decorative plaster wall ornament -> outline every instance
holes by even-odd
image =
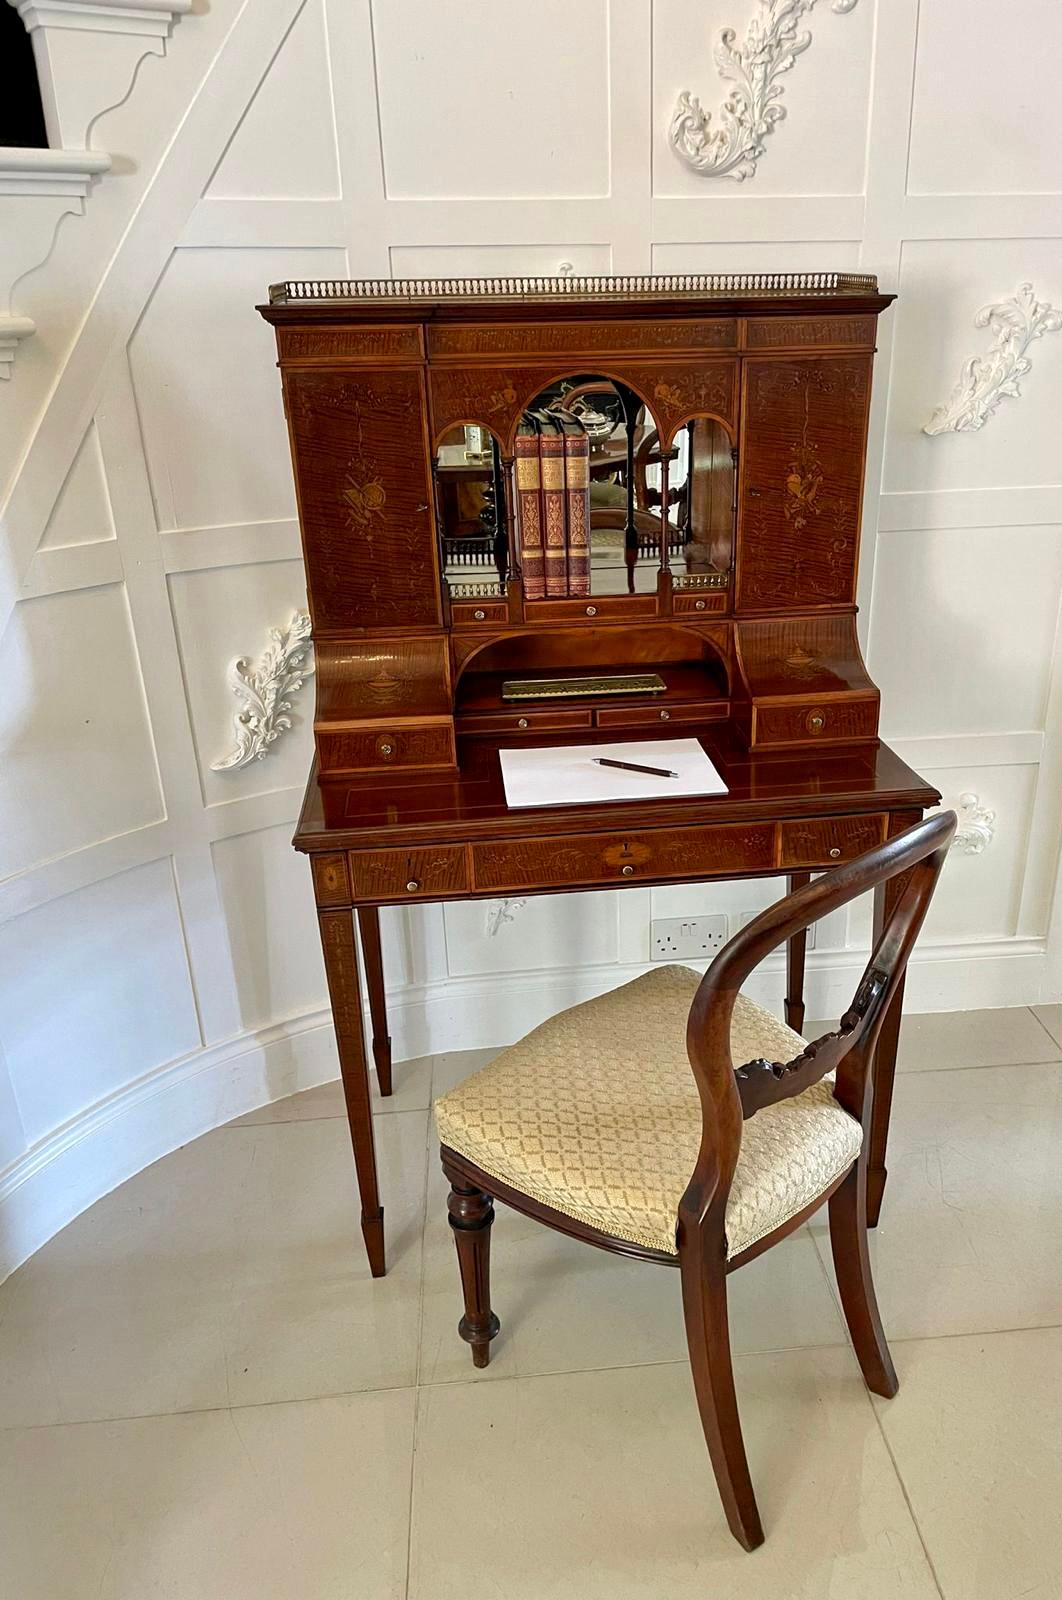
[[[705,176],[730,177],[738,182],[755,175],[758,160],[765,154],[765,139],[786,115],[786,109],[780,102],[785,89],[777,80],[792,68],[796,59],[813,42],[809,32],[798,32],[799,21],[813,10],[818,0],[758,0],[758,13],[749,23],[742,46],[735,46],[736,29],[724,28],[712,55],[721,78],[735,84],[718,113],[717,126],[711,127],[712,116],[688,90],[678,96],[668,137],[679,158]],[[831,9],[840,15],[852,11],[858,0],[832,0]]]
[[[485,919],[485,932],[490,939],[497,936],[504,924],[515,921],[516,913],[527,903],[525,898],[505,898],[488,903]]]
[[[976,328],[991,327],[996,340],[986,355],[967,360],[947,402],[936,409],[923,431],[928,435],[979,430],[996,410],[1003,396],[1020,396],[1019,380],[1031,371],[1031,362],[1025,353],[1032,341],[1047,333],[1062,330],[1062,311],[1035,300],[1031,283],[1023,283],[1013,297],[983,307],[974,318]]]
[[[236,747],[225,757],[211,764],[214,771],[235,770],[264,757],[280,735],[291,727],[291,702],[289,698],[315,670],[313,664],[307,660],[310,649],[310,618],[306,612],[296,612],[287,629],[270,629],[271,644],[264,653],[258,668],[252,671],[246,658],[240,657],[233,662],[229,674],[230,686],[244,708],[235,715]]]
[[[962,854],[979,856],[984,852],[995,836],[996,813],[994,809],[982,806],[978,794],[966,792],[959,796],[960,821],[951,848]]]

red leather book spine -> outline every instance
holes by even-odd
[[[516,507],[519,531],[520,565],[525,600],[544,598],[545,590],[541,483],[538,423],[527,413],[520,423],[515,442],[515,467]]]
[[[568,594],[576,598],[590,595],[590,512],[589,489],[589,438],[581,422],[569,413],[563,419],[565,442],[565,466],[568,560]]]
[[[537,417],[541,428],[540,436],[545,592],[547,597],[566,597],[568,590],[567,525],[565,500],[564,457],[564,435],[559,423],[552,414],[544,412]]]

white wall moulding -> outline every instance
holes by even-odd
[[[979,794],[964,791],[959,797],[959,825],[950,848],[960,854],[981,856],[992,842],[996,831],[996,811],[981,804]]]
[[[271,643],[264,653],[257,669],[252,670],[246,657],[235,658],[230,669],[229,680],[234,694],[244,707],[234,717],[236,746],[228,755],[211,764],[214,771],[236,770],[264,757],[283,732],[291,728],[292,701],[287,697],[297,692],[314,669],[310,654],[310,619],[308,613],[296,612],[286,629],[276,628],[270,630]]]
[[[720,109],[715,127],[710,112],[703,111],[699,99],[687,90],[678,96],[669,131],[669,140],[678,157],[693,170],[708,177],[727,177],[739,182],[754,176],[766,149],[766,138],[788,114],[782,102],[785,87],[778,81],[812,43],[811,33],[799,30],[800,21],[814,9],[818,0],[758,0],[758,13],[750,20],[742,45],[736,45],[737,31],[730,27],[723,29],[712,56],[720,77],[734,85]],[[840,14],[851,12],[859,0],[833,0],[830,9]]]
[[[149,54],[164,55],[170,29],[179,16],[191,10],[190,0],[82,0],[8,0],[16,8],[32,38],[49,141],[58,148],[87,148],[92,123],[102,112],[119,104],[127,95],[140,62]]]
[[[932,436],[950,432],[967,432],[981,429],[1005,397],[1020,397],[1020,380],[1031,371],[1032,364],[1026,352],[1033,341],[1047,333],[1062,330],[1062,311],[1036,300],[1031,283],[1022,283],[1014,296],[982,307],[973,320],[977,328],[991,328],[996,338],[986,355],[969,357],[948,400],[936,409],[922,431]]]

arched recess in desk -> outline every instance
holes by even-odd
[[[677,720],[713,720],[726,714],[730,695],[729,629],[725,623],[695,627],[659,622],[644,626],[547,628],[533,627],[495,637],[467,650],[456,666],[455,711],[464,732],[497,731],[499,715],[524,716],[532,733],[538,720],[576,727],[589,724],[592,716],[603,726],[627,718],[632,726],[650,721],[664,704]],[[530,700],[517,706],[502,693],[507,680],[649,672],[661,676],[666,693],[625,696],[621,700],[595,699],[571,691],[560,701]],[[557,722],[558,706],[565,718],[582,718],[586,721]]]

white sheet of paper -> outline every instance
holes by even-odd
[[[499,752],[507,802],[511,808],[659,798],[677,798],[727,793],[727,789],[718,772],[695,738],[568,746],[503,749]],[[677,778],[659,777],[595,765],[595,756],[669,769],[679,774]]]

